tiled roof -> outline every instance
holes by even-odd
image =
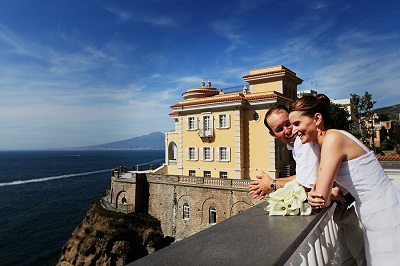
[[[172,108],[184,106],[196,105],[203,104],[221,102],[223,102],[241,100],[249,101],[254,100],[258,100],[278,97],[287,100],[291,100],[279,93],[275,92],[276,93],[264,94],[249,94],[245,95],[242,93],[235,94],[224,97],[212,97],[206,98],[203,100],[187,102],[183,102],[170,106]]]
[[[380,161],[400,161],[400,155],[376,155],[377,159]]]

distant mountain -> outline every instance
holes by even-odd
[[[92,146],[81,147],[75,148],[70,148],[77,150],[165,150],[165,135],[160,132],[154,132],[149,134],[125,140]]]
[[[388,114],[391,120],[399,120],[400,108],[400,104],[396,104],[398,105],[394,105],[386,107],[375,109],[374,112],[378,114]]]

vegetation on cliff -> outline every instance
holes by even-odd
[[[62,249],[62,253],[57,265],[124,265],[140,258],[170,244],[172,239],[164,237],[160,225],[160,221],[147,214],[126,214],[110,211],[103,208],[99,200],[95,200],[92,204],[87,214],[82,223],[78,225],[67,242]]]

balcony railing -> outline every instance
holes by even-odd
[[[227,88],[220,89],[225,93],[227,93],[242,92],[243,90],[245,86],[248,91],[249,89],[249,85],[238,85],[240,86],[236,86]]]
[[[199,132],[200,137],[210,137],[214,136],[214,132],[213,128],[210,128],[206,129],[200,129]]]
[[[264,209],[268,202],[264,202],[187,238],[129,264],[129,266],[138,265],[161,265],[332,265],[337,247],[337,228],[332,218],[336,204],[324,209],[320,213],[307,216],[269,216]]]

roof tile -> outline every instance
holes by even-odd
[[[379,155],[377,154],[376,156],[379,161],[400,161],[400,155]]]

